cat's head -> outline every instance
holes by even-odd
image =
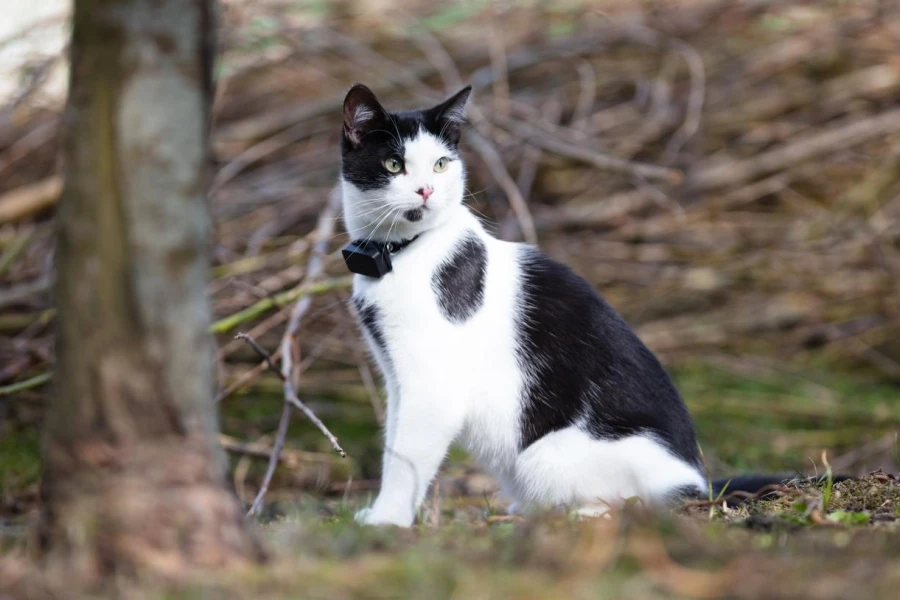
[[[410,238],[441,223],[443,218],[463,200],[465,174],[458,147],[465,108],[472,88],[466,87],[442,103],[430,108],[407,112],[389,113],[378,101],[372,91],[365,86],[357,84],[348,92],[343,105],[342,179],[345,222],[352,237],[381,240]]]

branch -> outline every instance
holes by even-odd
[[[352,280],[351,276],[340,277],[326,280],[316,283],[307,283],[310,278],[308,274],[304,282],[292,289],[269,298],[264,298],[247,308],[213,323],[209,329],[214,333],[225,333],[241,324],[251,320],[271,309],[282,306],[298,299],[302,301],[308,299],[311,304],[311,296],[350,287]]]
[[[724,503],[734,500],[747,501],[767,497],[771,495],[784,496],[793,496],[802,495],[801,491],[781,484],[771,484],[760,488],[756,493],[739,490],[730,493],[719,498],[708,500],[689,501],[682,504],[679,508],[706,508],[712,506],[719,506]]]
[[[643,163],[629,161],[613,156],[600,153],[585,147],[549,137],[547,132],[536,129],[527,123],[510,118],[495,117],[494,122],[498,125],[535,146],[552,153],[591,165],[598,169],[637,176],[652,180],[662,180],[671,183],[679,183],[682,178],[681,172],[675,169]]]
[[[52,372],[45,372],[25,380],[0,387],[0,397],[10,395],[38,387],[50,381],[53,375]]]
[[[707,191],[713,189],[746,182],[761,176],[784,170],[821,155],[846,150],[854,146],[876,138],[900,131],[900,109],[896,109],[858,119],[814,133],[755,156],[742,160],[730,161],[723,164],[701,164],[687,175],[687,187],[692,191]]]
[[[58,176],[53,176],[35,183],[17,188],[0,196],[0,224],[18,221],[53,206],[59,198],[62,190],[62,179]]]
[[[280,454],[284,446],[292,408],[299,408],[322,431],[342,457],[347,456],[335,437],[305,404],[300,401],[296,394],[293,383],[299,376],[299,367],[294,367],[292,350],[296,333],[303,318],[312,305],[312,294],[307,294],[299,297],[291,315],[280,345],[281,361],[281,370],[274,369],[279,375],[283,382],[285,404],[279,424],[276,440],[262,484],[247,514],[250,516],[258,513],[261,508],[279,460]],[[336,189],[330,196],[326,205],[320,214],[316,229],[315,241],[311,249],[306,276],[301,287],[314,285],[313,281],[320,276],[324,269],[324,256],[328,241],[332,236],[341,199]],[[259,345],[254,343],[254,348],[262,352],[263,357],[270,366],[274,367],[269,356]],[[344,278],[348,286],[351,278]]]
[[[280,418],[275,441],[269,460],[266,472],[261,483],[259,491],[247,513],[247,517],[258,513],[262,507],[262,503],[267,492],[280,458],[281,453],[284,447],[292,409],[290,405],[286,403],[283,407],[282,414]]]
[[[260,458],[270,458],[274,453],[274,448],[258,442],[246,442],[225,434],[218,434],[219,444],[227,451],[236,454]],[[329,454],[285,449],[281,451],[279,461],[290,467],[298,467],[302,462],[315,463],[335,464],[338,459]]]
[[[476,131],[469,132],[469,141],[479,155],[506,196],[526,241],[532,244],[537,244],[537,235],[533,218],[523,195],[515,181],[509,173],[500,154],[489,138],[490,131],[487,120],[475,101],[471,99],[469,106],[470,119]],[[463,87],[462,77],[453,59],[436,38],[426,30],[422,30],[414,40],[422,51],[438,70],[448,92],[454,91]],[[507,75],[504,68],[503,75]]]
[[[262,357],[265,364],[284,381],[285,397],[287,402],[302,411],[320,430],[332,444],[334,448],[342,457],[346,457],[346,453],[339,444],[337,439],[327,428],[324,424],[297,396],[295,391],[288,378],[277,368],[268,352],[254,339],[250,336],[244,333],[238,333],[235,338],[249,343],[258,354]]]
[[[235,339],[244,341],[250,344],[256,352],[260,355],[267,366],[284,380],[283,376],[280,372],[277,366],[273,362],[272,358],[266,350],[262,348],[254,338],[244,332],[236,334]]]

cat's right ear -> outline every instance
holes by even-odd
[[[372,91],[367,87],[361,84],[356,84],[349,91],[344,101],[343,108],[343,133],[346,140],[355,148],[360,146],[365,135],[375,129],[382,129],[388,116],[387,112],[380,104]]]

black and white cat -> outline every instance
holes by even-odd
[[[465,108],[470,94],[468,87],[431,109],[389,114],[368,88],[356,84],[344,99],[341,181],[345,222],[353,243],[344,254],[355,275],[352,296],[367,341],[387,384],[387,412],[382,487],[373,505],[357,514],[360,523],[409,526],[452,442],[459,441],[497,480],[517,511],[556,506],[570,507],[582,514],[600,514],[629,498],[638,497],[648,504],[661,504],[686,494],[706,494],[707,487],[691,417],[665,370],[619,315],[582,277],[528,245],[493,238],[463,204],[465,169],[458,148]]]

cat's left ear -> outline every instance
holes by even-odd
[[[452,144],[458,144],[460,137],[461,127],[465,118],[465,110],[472,90],[471,86],[467,86],[445,101],[429,110],[432,119],[436,120],[443,137],[447,138]]]

